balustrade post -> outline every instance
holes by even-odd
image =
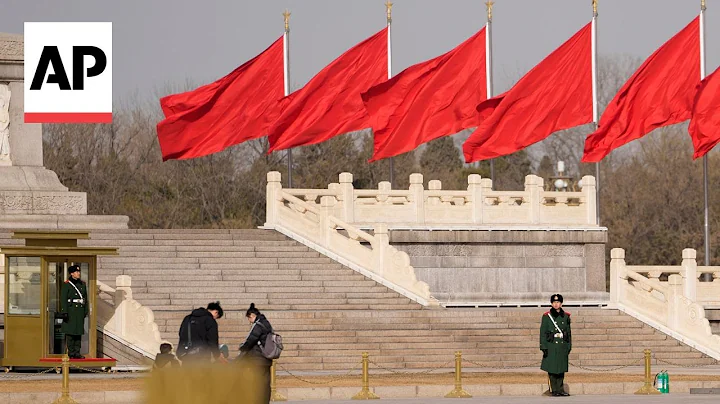
[[[375,273],[385,278],[385,267],[384,262],[386,254],[388,254],[389,241],[388,226],[385,224],[377,224],[374,228],[374,236],[376,243],[373,247],[373,253],[375,257],[374,267]]]
[[[354,215],[354,205],[355,203],[353,181],[353,174],[345,172],[340,174],[339,178],[340,186],[338,199],[342,204],[342,215],[341,220],[347,223],[351,224],[355,222]]]
[[[527,175],[525,178],[525,191],[529,199],[528,203],[529,203],[530,210],[528,219],[531,224],[536,224],[541,223],[541,210],[543,186],[544,182],[542,178],[534,175]]]
[[[674,330],[679,327],[679,299],[682,295],[683,283],[682,277],[677,274],[671,274],[668,279],[668,295],[665,296],[667,307],[667,327]]]
[[[273,171],[267,173],[266,202],[266,225],[271,225],[276,224],[278,220],[277,215],[277,202],[280,196],[281,190],[282,192],[281,176],[280,172]]]
[[[625,270],[626,265],[625,258],[625,250],[621,248],[613,248],[611,251],[610,274],[610,301],[615,304],[620,303],[624,300],[624,290],[626,277]]]
[[[684,249],[682,252],[682,276],[684,285],[683,292],[685,297],[693,301],[697,301],[697,284],[698,280],[696,254],[697,254],[696,249]]]
[[[586,210],[586,223],[590,225],[598,225],[597,218],[596,181],[595,177],[591,176],[585,176],[581,179],[582,185],[582,192],[584,197],[584,201]]]
[[[483,224],[483,194],[482,179],[479,174],[472,174],[468,176],[468,191],[470,195],[470,199],[472,202],[472,208],[471,219],[474,224]]]
[[[131,281],[131,277],[127,275],[120,275],[116,277],[115,286],[115,293],[113,299],[114,300],[116,329],[123,338],[127,337],[128,315],[128,306],[123,302],[132,298]]]
[[[410,175],[410,183],[409,190],[412,195],[414,200],[414,204],[416,212],[416,223],[421,225],[425,223],[425,211],[424,182],[424,178],[422,174],[418,173],[414,173]]]
[[[333,208],[336,202],[334,196],[322,196],[320,200],[320,215],[319,219],[321,231],[321,238],[323,241],[325,247],[330,247],[330,240],[335,227],[331,222],[330,224],[329,218],[332,214]]]
[[[442,190],[442,182],[439,180],[430,180],[428,184],[428,190],[431,191],[438,191]],[[428,204],[431,205],[441,205],[442,201],[441,197],[437,196],[431,196],[433,197],[428,197]]]

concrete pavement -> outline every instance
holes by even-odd
[[[634,404],[695,404],[716,403],[720,402],[720,395],[679,393],[658,396],[614,395],[587,395],[564,397],[552,397],[542,396],[520,397],[497,396],[493,397],[480,397],[465,399],[426,398],[406,399],[385,399],[372,401],[384,404],[449,404],[453,403],[462,404],[550,404],[558,403],[575,404],[604,404],[611,403]],[[347,400],[322,400],[320,401],[287,401],[291,403],[316,404],[357,404],[359,401]]]

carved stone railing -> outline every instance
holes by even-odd
[[[680,265],[676,266],[632,266],[633,270],[647,278],[655,281],[662,285],[667,285],[670,275],[676,274],[682,278],[683,295],[688,298],[705,306],[720,306],[720,267],[716,266],[698,266],[696,261],[697,253],[695,249],[686,249],[682,251],[682,261]]]
[[[357,227],[372,228],[377,224],[384,223],[393,228],[440,228],[446,226],[519,225],[526,226],[597,227],[596,213],[595,178],[591,176],[582,177],[582,192],[559,192],[545,191],[542,178],[532,175],[526,177],[524,191],[492,191],[492,181],[475,174],[469,176],[467,190],[442,190],[441,181],[431,180],[426,191],[422,174],[411,174],[409,190],[391,190],[389,182],[380,182],[377,190],[356,190],[353,186],[353,175],[347,172],[339,175],[339,183],[330,183],[327,189],[284,189],[283,191],[315,207],[319,207],[323,198],[329,198],[328,207],[336,218]],[[272,176],[268,175],[268,181],[274,188],[282,189],[280,173]]]
[[[159,350],[160,344],[165,341],[161,340],[160,333],[154,319],[154,315],[151,309],[142,305],[132,298],[131,279],[129,275],[121,275],[116,277],[116,287],[113,288],[99,281],[97,283],[97,319],[98,329],[147,357],[154,359]]]
[[[610,277],[610,292],[612,305],[690,346],[720,361],[720,336],[713,335],[703,305],[696,301],[694,291],[695,279],[686,282],[679,273],[673,273],[672,267],[656,267],[628,266],[625,262],[625,250],[617,248],[611,250]],[[658,278],[648,278],[641,272],[656,272],[663,268],[661,273],[670,273],[666,282],[660,282]],[[695,261],[695,250],[683,250],[683,266],[689,269],[691,263],[686,261]]]
[[[336,216],[337,208],[337,199],[330,195],[319,194],[320,203],[316,204],[303,200],[281,188],[279,172],[269,172],[267,176],[267,220],[264,227],[274,229],[310,247],[425,306],[434,306],[439,303],[430,295],[429,286],[424,282],[418,281],[407,254],[390,245],[387,225],[379,224],[374,227],[373,235],[343,221]]]

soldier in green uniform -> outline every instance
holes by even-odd
[[[540,329],[540,348],[543,353],[543,357],[541,365],[542,370],[548,372],[550,384],[550,390],[553,396],[570,396],[563,389],[564,375],[568,370],[568,360],[569,354],[572,348],[570,313],[562,310],[563,296],[555,293],[551,298],[552,309],[543,314]]]
[[[68,268],[69,275],[69,279],[65,281],[61,288],[60,300],[61,304],[61,313],[65,313],[60,331],[66,335],[66,343],[69,357],[73,359],[85,359],[80,353],[81,347],[81,339],[84,332],[84,322],[85,318],[88,314],[89,305],[86,284],[80,279],[81,271],[79,265],[73,265]]]

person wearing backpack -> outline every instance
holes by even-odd
[[[219,302],[210,302],[206,308],[197,308],[184,318],[179,330],[179,340],[177,352],[178,358],[185,364],[194,362],[201,363],[210,363],[214,357],[216,361],[224,362],[224,358],[220,355],[219,344],[218,325],[216,320],[223,317],[223,310]]]
[[[240,353],[238,357],[238,362],[253,369],[262,381],[262,398],[261,403],[269,403],[271,394],[270,383],[272,360],[263,351],[269,336],[271,342],[274,334],[272,326],[265,316],[252,303],[246,312],[246,317],[251,326],[250,331],[246,339],[239,347]]]

